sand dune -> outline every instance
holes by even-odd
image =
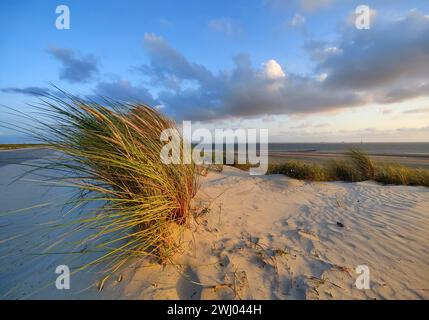
[[[161,266],[148,259],[140,259],[115,276],[107,280],[99,293],[101,274],[94,270],[71,275],[71,290],[57,290],[53,285],[56,275],[55,266],[70,262],[71,269],[84,263],[88,256],[74,255],[73,262],[63,255],[38,255],[33,244],[54,241],[58,235],[54,231],[45,233],[40,232],[44,222],[58,218],[58,207],[44,207],[12,217],[0,216],[1,241],[15,236],[24,228],[29,232],[13,241],[4,241],[0,248],[0,297],[9,299],[24,298],[159,299],[352,299],[429,299],[429,189],[424,187],[383,186],[368,182],[360,183],[321,182],[309,183],[292,179],[279,175],[253,177],[235,168],[225,167],[222,173],[211,172],[201,180],[202,186],[195,200],[197,217],[184,232],[183,252],[177,255],[176,265]],[[0,199],[2,211],[12,210],[46,200],[66,198],[70,190],[43,187],[36,182],[22,181],[7,185],[22,168],[16,165],[7,165],[0,168]],[[370,290],[358,290],[355,285],[356,276],[355,267],[366,264],[370,270]]]

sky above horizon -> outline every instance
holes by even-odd
[[[36,103],[44,93],[54,92],[51,83],[73,94],[92,98],[101,95],[125,101],[141,101],[156,107],[177,120],[192,120],[196,128],[269,128],[270,142],[381,142],[429,141],[429,0],[375,0],[369,1],[341,0],[248,0],[220,1],[174,0],[142,1],[42,1],[2,0],[0,4],[0,105],[12,107],[29,116],[33,110],[28,104]],[[360,30],[355,27],[355,7],[364,4],[371,8],[370,30]],[[55,10],[62,3],[70,8],[70,30],[59,30],[54,26],[58,15]],[[0,125],[0,143],[23,142],[22,137]],[[0,106],[0,120],[11,124],[16,119]]]

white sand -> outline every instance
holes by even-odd
[[[43,237],[53,242],[59,234],[40,232],[43,222],[58,218],[58,208],[48,207],[13,217],[0,217],[0,298],[25,298],[162,299],[310,299],[429,299],[429,188],[421,187],[383,186],[368,182],[360,183],[307,183],[278,175],[255,177],[231,167],[225,167],[222,173],[211,172],[201,180],[202,186],[194,202],[200,209],[210,204],[210,210],[194,221],[185,232],[182,254],[177,256],[176,265],[160,266],[145,259],[141,259],[105,283],[100,293],[95,285],[103,276],[94,272],[82,272],[71,276],[71,290],[57,290],[52,284],[56,278],[55,267],[68,261],[64,255],[33,255],[38,251],[33,246]],[[22,168],[15,165],[7,165],[0,168],[0,205],[2,212],[54,199],[65,199],[70,191],[43,187],[36,182],[20,181],[11,185],[6,185]],[[355,285],[356,275],[355,268],[359,265],[367,265],[370,269],[370,290],[358,290]],[[76,255],[72,266],[82,264],[91,257]],[[22,232],[23,227],[28,233],[11,241],[1,242]],[[337,226],[340,221],[345,227]]]

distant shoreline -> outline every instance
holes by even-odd
[[[40,148],[45,148],[49,146],[45,144],[0,144],[0,151],[4,151],[15,150],[23,149]]]
[[[340,152],[342,151],[334,152],[335,151],[330,152],[313,150],[308,150],[310,151],[272,151],[268,153],[271,153],[269,154],[274,156],[291,155],[310,155],[327,156],[334,156],[343,155],[347,152]],[[427,159],[429,160],[429,154],[411,153],[370,153],[369,151],[368,155],[371,156],[397,157],[409,157]]]
[[[269,152],[269,161],[275,163],[280,163],[289,160],[295,160],[310,163],[323,164],[327,164],[331,161],[343,159],[345,153],[311,152]],[[395,163],[414,168],[422,168],[429,169],[429,155],[398,154],[372,154],[368,154],[373,161],[381,163],[388,163],[390,164]]]

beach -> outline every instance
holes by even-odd
[[[325,165],[331,162],[343,159],[346,152],[352,149],[358,149],[367,153],[375,163],[393,163],[416,168],[429,168],[429,143],[273,143],[269,145],[269,158],[271,163],[277,163],[289,160],[296,160],[308,163],[315,163]]]
[[[369,182],[348,183],[340,182],[309,182],[292,179],[282,175],[252,176],[236,168],[224,166],[223,172],[209,172],[207,176],[200,178],[201,187],[193,201],[193,219],[180,231],[182,250],[174,256],[174,264],[161,265],[148,257],[137,258],[119,272],[104,281],[99,268],[72,273],[92,258],[91,254],[66,254],[59,252],[45,253],[48,246],[58,241],[63,235],[54,228],[46,228],[53,221],[69,219],[61,209],[61,204],[71,196],[72,190],[42,184],[32,175],[11,183],[20,174],[40,158],[53,156],[51,152],[41,151],[36,155],[32,150],[0,151],[3,163],[0,167],[0,189],[1,196],[0,237],[0,298],[6,299],[261,299],[429,299],[429,247],[429,191],[428,187],[387,186]],[[72,272],[69,291],[55,289],[56,266],[66,264]],[[367,266],[369,270],[370,289],[358,289],[356,284],[358,266]],[[27,211],[8,215],[4,213],[32,206],[39,206]]]
[[[305,152],[279,152],[273,151],[269,153],[269,159],[270,163],[279,163],[290,160],[296,160],[311,164],[329,165],[333,161],[344,159],[344,153]],[[425,155],[405,154],[402,155],[398,154],[373,154],[369,157],[376,163],[400,164],[408,167],[429,169],[429,156]]]

